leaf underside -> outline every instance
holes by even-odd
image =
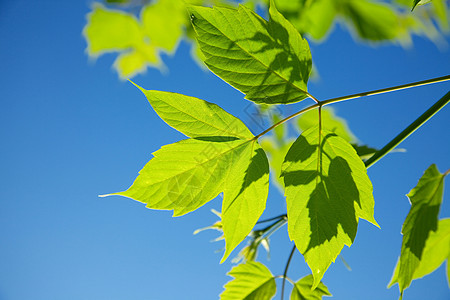
[[[445,235],[445,228],[448,221],[438,221],[439,212],[443,197],[444,175],[439,172],[436,165],[432,164],[423,174],[415,188],[412,189],[408,195],[411,203],[411,208],[406,218],[402,228],[403,235],[401,252],[399,261],[390,284],[398,283],[401,294],[410,285],[412,280],[428,274],[417,270],[429,267],[434,270],[431,266],[435,266],[438,260],[440,265],[446,258],[450,244],[446,243],[445,252],[430,259],[430,255],[425,256],[425,252],[434,251],[437,249],[430,249],[429,243],[434,245],[433,248],[436,248],[435,241],[432,241],[432,236],[440,236]],[[444,229],[440,227],[444,225]],[[435,233],[439,230],[439,234]]]
[[[289,235],[305,258],[314,276],[314,288],[318,285],[325,272],[332,262],[334,262],[344,245],[350,246],[356,235],[358,219],[362,218],[378,226],[373,216],[374,210],[374,200],[372,194],[372,185],[367,175],[365,166],[350,144],[332,132],[320,131],[317,126],[307,130],[296,140],[287,154],[282,167],[282,176],[285,184],[288,220],[288,229]]]
[[[217,7],[211,8],[192,6],[188,8],[200,47],[206,58],[205,63],[214,73],[237,89],[246,94],[246,98],[257,103],[275,104],[280,103],[291,103],[301,101],[307,97],[307,83],[311,70],[311,55],[307,41],[302,38],[298,32],[276,9],[272,3],[269,10],[270,20],[266,21],[248,8],[240,5],[238,9]]]
[[[251,231],[264,210],[268,192],[269,167],[266,155],[246,126],[239,120],[216,105],[196,98],[167,92],[149,91],[140,88],[144,93],[160,117],[170,125],[191,138],[164,146],[153,154],[154,158],[150,160],[140,172],[134,183],[128,190],[113,194],[128,197],[147,204],[150,209],[173,210],[175,216],[180,216],[193,211],[219,195],[223,191],[222,214],[222,224],[226,245],[223,260],[227,258],[231,252]]]

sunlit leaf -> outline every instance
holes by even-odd
[[[88,22],[84,30],[84,34],[88,43],[87,48],[89,55],[97,56],[101,53],[128,49],[140,44],[143,37],[139,23],[135,17],[119,10],[111,10],[97,4],[94,7],[92,12],[88,14]]]
[[[188,21],[186,8],[183,1],[179,0],[160,0],[143,8],[141,15],[143,26],[145,33],[153,45],[172,53],[175,49],[184,32],[184,27]]]
[[[330,31],[335,21],[335,19],[339,11],[338,6],[339,4],[334,0],[318,0],[311,3],[296,10],[303,12],[300,14],[296,13],[297,17],[292,22],[300,31],[308,34],[316,40],[320,40],[326,37]],[[301,3],[301,1],[290,1],[293,2]]]
[[[253,135],[240,119],[233,116],[225,111],[217,105],[197,98],[175,93],[158,91],[152,91],[143,89],[137,86],[146,96],[148,100],[158,115],[168,124],[189,137],[224,136],[230,136],[245,139],[252,139]]]
[[[450,256],[450,219],[441,219],[438,223],[438,227],[436,231],[431,231],[425,245],[420,262],[414,272],[412,280],[418,279],[431,273],[441,266],[444,261],[447,260],[447,272],[448,270],[448,259]],[[390,287],[398,282],[399,268],[399,263],[397,262],[392,279],[388,286]]]
[[[265,138],[260,141],[263,150],[268,154],[269,162],[271,169],[272,177],[273,181],[278,188],[284,193],[284,180],[280,177],[281,173],[281,168],[285,157],[288,151],[293,144],[294,140],[290,139],[285,140],[281,145],[277,143],[271,138]]]
[[[421,5],[422,5],[431,1],[432,0],[413,0],[412,12],[416,6],[420,4]]]
[[[356,235],[359,217],[377,225],[373,216],[374,210],[374,200],[372,194],[372,185],[367,175],[365,166],[352,146],[334,133],[326,131],[322,131],[316,126],[305,131],[294,143],[288,152],[282,167],[282,176],[285,184],[288,220],[288,230],[290,238],[295,241],[296,246],[303,255],[314,276],[314,288],[318,285],[326,270],[335,259],[345,245],[350,246]]]
[[[303,39],[295,28],[278,12],[272,2],[269,12],[271,18],[268,22],[246,7],[241,5],[238,9],[216,7],[212,8],[200,7],[189,7],[192,23],[197,33],[197,39],[206,58],[205,63],[214,73],[245,94],[246,98],[255,102],[269,104],[298,102],[307,97],[307,83],[311,70],[311,55],[307,41]]]
[[[224,196],[222,206],[222,224],[226,245],[223,260],[227,258],[231,252],[251,231],[264,210],[268,192],[269,167],[265,153],[242,122],[215,105],[199,99],[172,93],[142,90],[161,118],[173,127],[193,138],[164,146],[153,154],[154,158],[146,164],[133,184],[128,190],[113,194],[128,197],[147,204],[148,208],[174,211],[174,216],[180,216],[195,210],[223,192]],[[199,132],[204,136],[198,136]]]
[[[293,288],[291,293],[290,300],[321,300],[323,296],[332,296],[327,287],[321,282],[317,286],[314,290],[311,290],[313,285],[314,279],[312,275],[307,275],[296,282]]]
[[[359,35],[370,40],[378,41],[383,40],[392,40],[399,36],[400,28],[400,20],[394,10],[384,3],[375,3],[371,1],[363,0],[356,1],[347,1],[345,9],[341,11],[352,23]]]
[[[432,5],[433,10],[432,10],[436,16],[440,26],[443,30],[448,32],[449,28],[450,30],[450,25],[448,17],[449,11],[449,5],[448,1],[444,0],[433,0]]]
[[[114,67],[118,72],[122,78],[126,78],[131,77],[139,73],[145,72],[146,68],[151,65],[155,66],[159,64],[159,57],[155,48],[150,45],[143,44],[136,48],[140,50],[133,50],[130,52],[120,54],[114,63]]]
[[[428,168],[420,179],[416,187],[412,189],[408,195],[411,203],[411,208],[402,227],[403,238],[399,264],[398,276],[394,279],[398,282],[401,294],[409,285],[414,278],[416,273],[419,275],[418,268],[423,258],[426,243],[431,233],[436,231],[438,227],[438,216],[443,195],[444,175],[439,172],[435,164]],[[443,260],[448,256],[445,254]],[[427,262],[428,267],[431,262]]]
[[[225,290],[220,296],[220,300],[270,300],[275,296],[276,290],[276,285],[274,277],[268,269],[262,264],[258,262],[247,262],[246,264],[242,264],[235,267],[227,274],[234,278],[224,286]]]
[[[325,130],[336,133],[340,137],[349,142],[356,142],[356,138],[349,128],[346,120],[337,116],[332,108],[328,107],[322,109],[321,117],[322,121],[322,128]],[[318,124],[319,119],[319,115],[318,110],[311,110],[299,116],[297,120],[297,124],[302,131],[304,131]]]

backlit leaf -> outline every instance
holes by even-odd
[[[284,180],[288,219],[288,230],[290,238],[304,256],[307,263],[311,269],[314,277],[313,288],[318,285],[326,270],[335,259],[345,245],[350,246],[356,236],[358,220],[362,218],[377,225],[373,216],[374,210],[374,200],[372,194],[372,185],[367,175],[365,166],[352,146],[334,133],[326,131],[322,131],[316,126],[305,131],[294,143],[287,154],[282,167],[282,176]]]
[[[224,136],[230,136],[245,139],[252,139],[253,135],[240,119],[233,116],[225,111],[217,105],[197,98],[169,92],[155,91],[146,90],[136,85],[146,96],[148,100],[158,115],[168,124],[189,137]]]
[[[412,11],[413,11],[415,7],[419,4],[423,5],[424,4],[429,2],[432,0],[413,0],[413,2]]]
[[[113,194],[127,197],[147,204],[148,208],[174,211],[174,216],[180,216],[195,210],[223,192],[224,196],[222,206],[222,227],[226,244],[223,260],[227,258],[233,249],[250,233],[264,210],[268,192],[269,167],[265,153],[243,123],[214,104],[195,98],[172,93],[141,90],[145,93],[155,110],[168,124],[193,138],[164,146],[153,154],[154,158],[150,160],[140,172],[134,183],[128,190]],[[204,135],[199,137],[197,132]]]
[[[173,52],[176,48],[178,42],[183,35],[184,27],[188,21],[186,9],[183,1],[179,0],[161,0],[146,6],[142,9],[141,17],[143,24],[143,28],[147,36],[154,45],[168,52]]]
[[[189,7],[192,23],[197,33],[197,39],[206,58],[205,64],[216,74],[237,89],[246,94],[246,98],[255,102],[269,104],[298,102],[307,97],[307,83],[311,70],[311,55],[307,41],[302,38],[298,32],[276,9],[272,2],[269,12],[271,18],[268,22],[246,7],[241,5],[238,9],[216,7],[212,8],[200,7]]]
[[[84,30],[84,34],[88,43],[88,48],[87,48],[89,55],[96,56],[105,52],[108,52],[128,49],[137,45],[143,37],[138,21],[135,17],[119,10],[110,10],[98,4],[94,6],[93,11],[88,16],[88,22]]]
[[[321,282],[318,285],[313,291],[311,289],[313,285],[314,279],[312,275],[307,275],[296,282],[293,288],[291,293],[290,300],[321,300],[323,296],[332,296],[327,287]]]
[[[284,180],[280,177],[282,165],[285,157],[288,151],[291,147],[294,141],[291,139],[285,140],[285,142],[281,144],[278,143],[271,138],[265,138],[260,141],[263,150],[268,154],[269,162],[271,169],[272,179],[275,184],[280,190],[284,194]]]
[[[220,297],[221,300],[270,300],[275,296],[276,290],[276,285],[274,277],[268,269],[262,264],[258,262],[247,262],[246,264],[242,264],[235,267],[227,274],[230,276],[235,278],[224,286],[225,290]]]
[[[346,120],[337,116],[332,108],[327,107],[322,109],[322,113],[321,117],[322,123],[322,128],[325,130],[336,133],[340,137],[349,142],[356,142],[356,138],[349,128]],[[314,126],[318,123],[319,117],[318,110],[311,110],[299,116],[297,120],[297,124],[302,131],[304,131]]]
[[[397,279],[401,293],[409,286],[415,275],[422,259],[426,243],[431,233],[437,230],[438,226],[438,216],[443,196],[444,175],[439,172],[435,164],[433,164],[426,170],[415,188],[413,188],[407,196],[410,200],[411,204],[411,208],[402,227],[403,236],[398,275]]]
[[[422,253],[422,256],[413,274],[412,280],[418,279],[429,274],[439,268],[446,259],[447,261],[447,271],[448,269],[448,259],[450,256],[450,219],[441,219],[438,223],[438,227],[436,231],[432,231],[429,235]],[[392,279],[388,287],[390,287],[396,283],[398,283],[399,267],[399,263],[397,262]]]
[[[342,14],[351,21],[359,35],[367,39],[377,41],[388,40],[392,40],[398,37],[401,30],[401,23],[399,17],[394,10],[384,3],[375,3],[371,1],[363,0],[359,0],[355,1],[346,1],[345,8],[341,10]]]

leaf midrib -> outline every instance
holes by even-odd
[[[201,163],[194,165],[193,167],[183,171],[183,172],[176,174],[170,177],[164,179],[160,181],[154,182],[153,181],[152,185],[158,184],[165,181],[175,177],[191,171],[194,169],[198,168],[198,167],[210,162],[214,160],[219,158],[220,156],[225,155],[230,152],[233,151],[242,146],[246,143],[254,141],[254,139],[251,139],[247,140],[243,140],[242,143],[239,144],[234,147],[233,147],[226,151],[218,154],[212,158],[205,161]]]

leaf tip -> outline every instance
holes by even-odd
[[[131,79],[127,78],[127,80],[140,90],[142,92],[145,94],[146,90],[138,85],[139,84],[134,83]]]
[[[103,198],[114,195],[115,194],[101,194],[103,195],[98,195],[99,198]]]

